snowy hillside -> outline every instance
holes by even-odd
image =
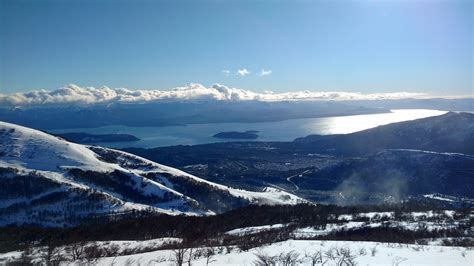
[[[123,152],[99,147],[75,144],[43,132],[12,124],[0,122],[0,184],[3,188],[0,192],[0,225],[12,223],[37,223],[51,226],[76,224],[81,218],[139,211],[147,211],[174,214],[202,215],[217,213],[250,204],[296,204],[304,201],[293,195],[273,189],[268,189],[261,192],[253,192],[235,189],[209,182],[176,169],[158,164],[140,157]]]

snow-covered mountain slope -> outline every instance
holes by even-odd
[[[149,211],[176,214],[202,215],[222,212],[234,208],[250,204],[295,204],[305,201],[291,194],[273,189],[267,189],[261,193],[235,189],[207,181],[170,167],[164,166],[134,155],[120,151],[94,146],[88,146],[72,143],[40,131],[8,123],[0,122],[0,204],[0,225],[12,223],[36,223],[46,225],[69,225],[77,223],[83,218],[135,211]]]

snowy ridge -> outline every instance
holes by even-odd
[[[262,192],[254,192],[236,189],[210,182],[176,169],[159,164],[125,152],[94,146],[88,146],[72,143],[40,131],[8,123],[0,122],[0,184],[6,188],[4,193],[0,193],[0,213],[5,214],[0,217],[0,224],[32,222],[55,226],[73,223],[77,218],[134,211],[148,211],[171,214],[207,215],[250,204],[297,204],[305,201],[291,194],[273,189],[268,189]]]
[[[111,151],[121,155],[116,158],[127,161],[134,160],[146,163],[154,171],[161,173],[165,173],[184,178],[201,183],[206,184],[218,189],[227,191],[235,197],[242,197],[249,200],[257,201],[261,204],[294,204],[308,202],[294,195],[274,188],[266,187],[262,192],[258,192],[236,189],[223,185],[211,182],[187,173],[178,169],[156,163],[152,161],[132,154],[117,150],[108,148],[101,148],[90,146],[90,148],[97,149],[101,149]],[[134,171],[143,173],[143,170],[136,170]],[[173,185],[168,182],[171,186]]]

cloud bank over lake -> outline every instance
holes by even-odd
[[[377,93],[366,94],[355,92],[333,92],[301,91],[278,93],[267,91],[260,93],[238,88],[230,88],[224,85],[216,84],[210,87],[206,87],[201,84],[194,83],[187,86],[174,88],[169,90],[132,90],[124,88],[110,88],[105,86],[100,88],[88,87],[82,87],[72,84],[53,91],[39,90],[23,93],[17,93],[8,95],[0,94],[0,105],[12,105],[16,106],[29,105],[56,104],[92,104],[122,102],[123,103],[157,102],[190,101],[200,101],[204,100],[217,101],[291,101],[318,100],[374,100],[415,98],[425,96],[427,94],[407,92]]]

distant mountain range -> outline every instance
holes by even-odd
[[[152,212],[172,214],[203,215],[216,213],[251,204],[294,204],[305,201],[291,194],[270,188],[260,192],[254,192],[235,189],[210,182],[176,169],[159,164],[125,152],[94,146],[86,146],[69,142],[61,138],[28,128],[7,123],[0,122],[0,205],[0,225],[33,223],[49,226],[73,225],[93,217],[133,212]]]

